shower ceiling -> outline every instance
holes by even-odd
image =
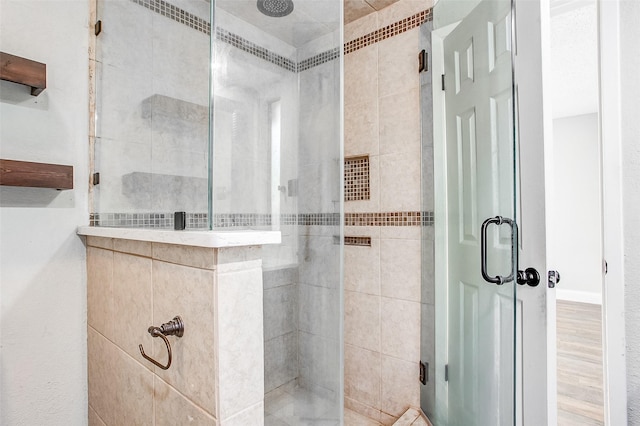
[[[294,6],[293,10],[289,15],[282,17],[272,17],[266,16],[258,10],[257,0],[216,0],[217,7],[255,26],[294,47],[299,47],[313,40],[338,29],[340,25],[339,20],[339,4],[337,0],[293,0]]]
[[[293,0],[294,6],[293,10],[289,15],[282,17],[272,17],[266,16],[259,11],[256,0],[216,0],[216,6],[237,17],[257,27],[292,46],[299,47],[313,40],[338,29],[342,23],[339,22],[339,0]],[[344,4],[344,21],[348,23],[397,2],[399,0],[343,0]]]

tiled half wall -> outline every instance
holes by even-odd
[[[262,266],[259,247],[244,247],[224,249],[203,248],[106,238],[87,237],[88,395],[90,425],[123,425],[127,424],[239,426],[264,424],[264,370],[262,282]],[[142,358],[137,344],[142,344],[146,353],[163,363],[167,360],[166,349],[160,338],[152,338],[147,330],[150,325],[159,326],[179,314],[184,322],[184,333],[182,337],[169,336],[173,354],[173,362],[168,370],[162,370]]]

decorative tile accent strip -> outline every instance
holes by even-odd
[[[340,49],[336,48],[326,51],[304,60],[297,62],[268,50],[238,35],[221,28],[217,26],[216,31],[216,39],[221,41],[292,72],[300,72],[333,60],[340,56]],[[161,15],[194,29],[207,35],[211,34],[211,26],[209,22],[171,4],[163,0],[130,0],[133,2]]]
[[[210,34],[210,23],[203,19],[171,4],[163,0],[130,0],[135,3],[141,5],[146,8],[161,15],[208,35]]]
[[[297,65],[297,72],[301,72],[325,63],[331,61],[340,57],[340,49],[336,47],[336,48],[323,52],[312,57],[301,61]]]
[[[174,215],[172,211],[171,213],[92,213],[90,216],[90,226],[120,227],[129,228],[173,228],[174,220]],[[189,217],[186,222],[189,223]]]
[[[137,228],[149,228],[174,229],[174,212],[165,212],[163,213],[90,213],[90,226]],[[409,212],[353,213],[345,213],[345,226],[433,226],[434,222],[433,212],[428,211],[420,212]],[[272,226],[273,222],[271,214],[216,214],[214,220],[214,228],[221,228],[266,226]],[[312,214],[281,214],[280,219],[280,225],[325,226],[340,226],[340,213],[314,213]],[[208,215],[204,213],[187,213],[187,229],[208,229]]]
[[[369,213],[349,213],[345,214],[345,226],[421,226],[421,212],[413,211],[415,212],[391,212]]]
[[[370,165],[368,156],[361,156],[359,157],[346,158],[344,161],[344,197],[345,201],[370,200]]]
[[[316,225],[329,226],[340,226],[340,213],[314,213],[312,214],[298,214],[298,224],[301,225],[312,226]]]
[[[241,50],[272,63],[292,72],[297,72],[298,64],[292,60],[272,52],[242,37],[221,28],[217,28],[216,34],[216,38],[221,41],[231,45]]]
[[[345,245],[356,246],[366,246],[370,247],[371,245],[371,237],[344,236],[344,243]]]
[[[424,227],[429,226],[433,226],[434,224],[434,212],[430,211],[423,211],[422,214],[421,219],[422,217],[421,225]]]
[[[431,7],[430,9],[428,9],[394,23],[348,42],[344,46],[344,53],[347,54],[383,40],[400,34],[420,26],[423,23],[432,20],[433,16]]]
[[[240,36],[218,27],[216,31],[216,39],[231,45],[290,71],[295,72],[300,72],[333,60],[341,56],[338,48],[332,49],[296,63],[292,60],[270,51]],[[343,45],[344,54],[352,53],[357,50],[390,37],[395,36],[419,26],[424,22],[432,20],[433,16],[432,9],[430,8],[370,33],[348,42]],[[211,33],[211,26],[209,22],[163,0],[129,0],[154,12],[208,35]]]

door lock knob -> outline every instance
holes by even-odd
[[[553,270],[548,272],[548,287],[551,288],[555,288],[555,287],[560,281],[560,273],[557,271]]]
[[[535,287],[540,283],[540,276],[535,268],[528,268],[523,271],[518,271],[517,276],[517,283],[521,285],[527,284],[528,286]]]

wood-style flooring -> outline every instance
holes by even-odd
[[[558,397],[558,426],[575,426],[604,425],[603,391],[602,336],[601,305],[563,301],[557,300],[557,375]]]

